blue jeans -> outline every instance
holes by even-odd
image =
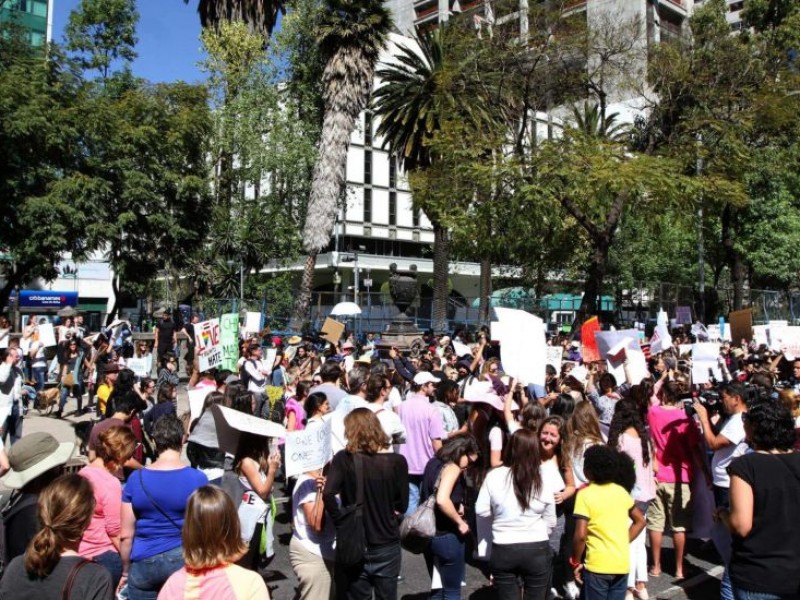
[[[130,600],[157,600],[158,593],[168,578],[175,572],[185,566],[181,546],[171,550],[133,562],[130,568],[128,579],[128,591]]]
[[[408,474],[409,495],[408,506],[404,517],[409,517],[415,512],[418,507],[421,493],[422,475],[414,475]]]
[[[512,544],[492,544],[491,555],[489,562],[489,567],[494,579],[494,585],[498,600],[518,600],[520,596],[519,578],[523,579],[523,600],[544,600],[547,596],[548,587],[551,576],[551,565],[552,553],[550,548],[549,541]]]
[[[47,377],[47,367],[33,367],[32,370],[33,376],[35,383],[35,388],[38,393],[44,389]]]
[[[62,386],[60,392],[59,411],[63,411],[64,408],[67,402],[70,390],[76,398],[77,402],[77,413],[80,413],[82,410],[82,396],[80,388],[77,384],[71,387]]]
[[[399,542],[376,548],[369,548],[366,552],[363,562],[352,567],[345,567],[336,563],[335,572],[335,582],[338,600],[372,600],[374,591],[374,600],[397,600],[397,587],[401,564],[401,548]]]
[[[798,595],[781,595],[769,593],[748,591],[734,586],[733,589],[733,597],[737,600],[797,600]]]
[[[111,574],[113,589],[116,590],[122,574],[123,568],[122,562],[119,553],[113,550],[108,551],[96,556],[92,560],[104,567]]]
[[[628,577],[627,573],[618,575],[606,574],[598,574],[584,569],[582,572],[583,577],[582,600],[624,600],[627,589],[627,583]]]
[[[23,417],[20,411],[21,411],[19,403],[14,400],[10,413],[2,427],[2,442],[5,443],[6,438],[10,436],[10,444],[12,445],[18,441],[22,436]]]
[[[430,574],[435,560],[441,578],[442,588],[430,591],[430,599],[453,600],[461,600],[461,583],[464,579],[465,571],[465,545],[463,539],[452,532],[434,536],[429,549],[425,552]]]

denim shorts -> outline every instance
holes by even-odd
[[[161,588],[169,577],[184,566],[182,547],[178,547],[131,563],[128,579],[128,591],[130,600],[156,600]]]

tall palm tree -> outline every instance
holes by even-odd
[[[200,0],[197,8],[203,28],[216,28],[222,21],[241,21],[247,24],[252,32],[262,35],[266,40],[270,37],[277,21],[278,13],[285,13],[285,2],[281,0]],[[191,0],[183,0],[188,4]]]
[[[305,320],[309,304],[317,255],[329,244],[345,180],[348,143],[360,112],[365,108],[372,90],[376,64],[391,27],[391,16],[381,0],[326,0],[326,8],[317,32],[320,52],[324,65],[322,78],[324,110],[319,151],[314,170],[303,235],[303,246],[307,256],[300,290],[294,311],[293,326],[296,327]]]

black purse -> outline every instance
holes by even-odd
[[[361,453],[354,453],[353,458],[356,476],[356,503],[341,508],[334,522],[336,533],[336,543],[335,560],[338,564],[348,567],[356,565],[363,561],[366,548],[366,538],[363,520],[364,487],[363,476],[363,457]]]

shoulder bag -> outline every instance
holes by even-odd
[[[144,485],[143,478],[143,469],[139,471],[139,479],[141,488],[143,492],[150,502],[155,509],[164,517],[180,532],[182,532],[182,527],[169,515],[158,505],[154,499],[147,490]]]
[[[420,504],[413,514],[403,520],[400,526],[400,539],[402,547],[415,554],[423,553],[436,534],[436,518],[435,514],[436,498],[442,475],[442,471],[447,465],[443,465],[439,473],[435,484],[431,493],[422,504]]]
[[[364,487],[363,476],[363,454],[355,453],[353,457],[356,479],[356,503],[342,508],[334,522],[336,533],[336,548],[335,559],[338,564],[348,567],[356,565],[363,561],[366,547],[366,538],[363,520]]]

